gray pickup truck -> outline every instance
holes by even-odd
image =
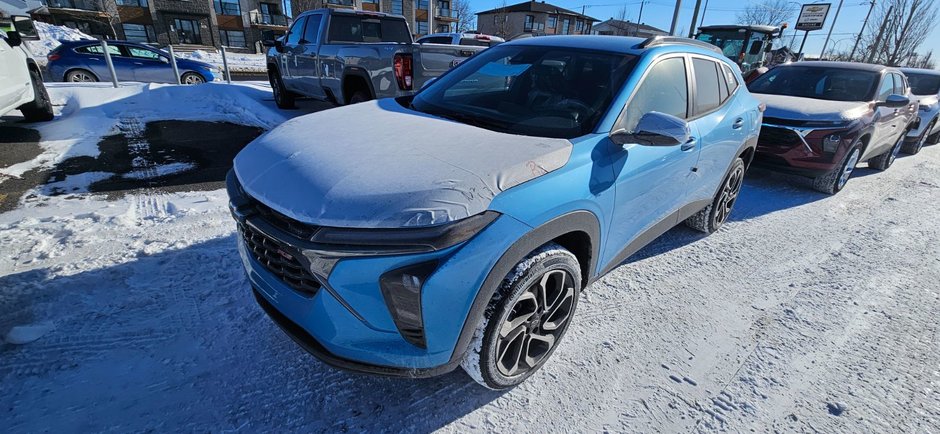
[[[425,45],[415,44],[406,22],[402,16],[371,12],[328,9],[318,9],[299,14],[286,35],[272,41],[265,41],[265,45],[270,47],[267,54],[267,68],[276,103],[281,108],[293,108],[296,97],[308,97],[332,102],[336,104],[351,104],[377,98],[394,97],[412,94],[429,79],[436,77],[486,47],[435,44]]]

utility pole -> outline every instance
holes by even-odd
[[[849,57],[849,61],[853,60],[858,46],[863,35],[872,12],[876,3],[875,0],[872,0],[870,4],[870,8],[864,20],[860,31],[857,37],[852,49]]]
[[[843,0],[840,0],[839,5],[837,11],[826,38],[821,51],[820,56],[820,60],[824,60],[825,52],[827,47],[833,31],[837,22],[843,4]]]
[[[641,6],[639,12],[639,16],[636,24],[637,24],[634,28],[634,35],[632,36],[637,36],[638,32],[638,26],[642,23],[642,19],[644,6],[647,1],[648,0],[642,0],[641,2]]]
[[[677,27],[678,23],[678,19],[682,2],[682,0],[676,0],[676,4],[671,25],[669,34],[672,36],[676,36]]]
[[[881,49],[879,48],[885,29],[893,11],[894,6],[892,5],[889,9],[885,17],[881,26],[878,34],[873,44],[870,49],[869,55],[865,63],[873,63],[876,52]]]
[[[702,0],[696,0],[693,15],[690,26],[689,34],[688,38],[693,38],[695,31],[696,27],[696,23],[698,20],[698,16]]]
[[[709,0],[705,0],[705,3],[702,12],[701,18],[699,22],[699,27],[703,26],[704,25],[704,21],[707,10]]]

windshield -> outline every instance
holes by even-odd
[[[783,95],[837,101],[871,101],[874,97],[876,83],[879,76],[877,72],[839,68],[800,66],[788,66],[775,68],[764,74],[748,85],[748,89],[754,93]]]
[[[727,57],[736,61],[744,46],[745,40],[744,40],[746,32],[730,31],[714,31],[706,33],[704,32],[697,36],[697,39],[714,45],[721,49],[723,54]]]
[[[912,93],[915,95],[937,95],[940,91],[940,75],[925,74],[909,73],[905,73],[912,89]]]
[[[591,132],[607,110],[613,98],[631,71],[635,57],[623,54],[552,47],[520,46],[506,46],[501,45],[486,50],[468,60],[419,93],[412,102],[412,109],[497,131],[524,135],[561,138],[574,138]]]

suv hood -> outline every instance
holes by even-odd
[[[860,102],[832,101],[809,98],[755,93],[753,95],[766,105],[765,118],[778,118],[801,121],[842,121],[858,119],[871,110],[870,102]]]
[[[392,98],[331,109],[288,121],[249,144],[234,159],[234,170],[245,192],[273,209],[296,220],[311,224],[341,227],[386,228],[434,225],[457,220],[485,211],[497,193],[560,168],[568,161],[572,146],[569,140],[504,134],[455,122],[404,108]]]

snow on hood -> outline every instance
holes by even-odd
[[[938,104],[938,95],[916,95],[915,98],[918,104],[925,106],[930,106]]]
[[[439,118],[404,108],[392,98],[332,109],[291,120],[252,142],[235,157],[234,166],[238,178],[248,194],[289,217],[312,224],[342,227],[396,227],[433,225],[457,220],[485,211],[497,193],[562,167],[569,160],[572,144],[568,140],[504,134]]]
[[[861,102],[831,101],[782,95],[760,94],[756,93],[753,95],[766,105],[765,118],[778,118],[794,120],[817,121],[829,121],[852,120],[860,118],[871,109],[869,102]]]

